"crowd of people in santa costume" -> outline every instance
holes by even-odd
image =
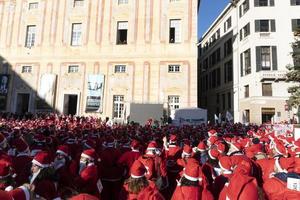
[[[17,117],[10,114],[0,114],[0,200],[23,200],[36,199],[57,200],[61,199],[82,200],[119,200],[161,200],[165,199],[180,200],[253,200],[259,199],[276,200],[300,200],[300,184],[294,181],[300,181],[300,139],[295,141],[291,133],[276,135],[271,127],[251,125],[231,124],[174,127],[170,125],[160,126],[141,126],[134,124],[108,126],[98,118],[86,117],[60,116],[53,114],[46,114],[37,116]]]

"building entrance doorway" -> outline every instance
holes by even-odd
[[[275,115],[275,108],[262,108],[262,113],[261,111],[262,117],[262,123],[271,122],[272,122],[272,119]]]
[[[71,94],[65,94],[64,97],[64,109],[63,113],[67,115],[76,115],[77,113],[78,96],[79,95]]]
[[[18,93],[17,96],[16,113],[19,114],[24,114],[29,111],[29,106],[30,94],[28,93]]]

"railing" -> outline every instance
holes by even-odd
[[[284,71],[261,71],[260,74],[260,79],[261,81],[266,80],[285,80],[286,78],[286,72]]]

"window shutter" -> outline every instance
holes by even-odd
[[[275,20],[270,20],[271,22],[271,32],[276,32]]]
[[[241,75],[242,77],[244,73],[242,72],[244,71],[243,68],[243,53],[241,53],[240,56],[240,65]]]
[[[277,47],[276,46],[272,46],[272,60],[273,70],[277,70],[278,69],[277,64]]]
[[[255,0],[254,2],[254,6],[257,7],[259,6],[259,0]]]
[[[292,19],[292,31],[294,32],[296,30],[297,26],[297,19]]]
[[[255,32],[260,32],[260,20],[255,20]]]
[[[274,6],[274,0],[270,0],[270,6]]]
[[[256,49],[256,70],[257,72],[261,71],[261,47],[257,46]]]

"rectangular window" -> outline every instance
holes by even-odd
[[[180,108],[180,96],[175,96],[171,95],[173,96],[168,96],[168,102],[170,110],[175,110]]]
[[[230,29],[232,25],[232,22],[231,15],[226,21],[224,24],[224,32],[225,32],[229,29]]]
[[[174,19],[170,20],[169,39],[169,43],[180,43],[181,41],[181,20],[179,19]]]
[[[300,19],[292,19],[292,30],[293,32],[298,31],[300,30]]]
[[[228,105],[228,109],[231,109],[232,104],[231,103],[231,92],[228,92],[227,95],[227,99],[228,103],[227,101]]]
[[[84,0],[74,0],[73,6],[74,8],[77,7],[83,7],[84,5]]]
[[[248,109],[244,111],[246,112],[244,113],[245,117],[244,115],[245,119],[244,117],[245,123],[250,123],[250,110]]]
[[[69,65],[68,68],[68,73],[78,73],[79,71],[79,66],[77,65]]]
[[[242,17],[249,9],[249,0],[246,0],[240,5],[239,10],[239,16]]]
[[[126,65],[115,65],[115,69],[114,72],[117,73],[125,73],[126,71]]]
[[[82,41],[82,24],[80,23],[72,23],[72,27],[71,40],[71,46],[80,46]]]
[[[250,23],[249,23],[243,27],[240,31],[240,40],[243,40],[241,39],[248,37],[246,36],[250,35]]]
[[[32,66],[22,66],[22,73],[31,73],[32,71]]]
[[[300,0],[291,0],[291,4],[292,6],[299,5],[300,5]]]
[[[120,5],[121,4],[128,4],[128,0],[118,0],[118,4]]]
[[[232,60],[229,61],[224,64],[224,83],[231,82],[233,79],[233,67]]]
[[[30,3],[29,4],[28,9],[31,10],[37,9],[38,7],[38,2],[32,2]]]
[[[225,42],[224,45],[224,57],[226,57],[232,53],[232,39],[231,38]]]
[[[277,47],[275,46],[257,46],[256,49],[256,62],[257,72],[263,70],[277,70]]]
[[[36,26],[34,25],[28,25],[27,27],[26,36],[25,47],[29,48],[33,47],[35,43],[36,33]]]
[[[269,47],[263,46],[265,47],[261,47],[261,64],[262,70],[271,70],[271,56],[270,47]]]
[[[270,83],[262,83],[262,96],[272,96],[272,84]]]
[[[244,97],[247,98],[249,97],[249,85],[245,85],[247,86],[244,86],[245,94],[244,92]]]
[[[168,72],[174,72],[172,73],[176,72],[180,72],[180,65],[169,65],[168,68]]]
[[[117,27],[117,44],[119,45],[123,45],[127,44],[127,38],[128,26],[128,22],[118,22]]]
[[[251,53],[250,49],[249,49],[245,51],[244,54],[245,71],[245,75],[250,74],[251,74]]]
[[[254,6],[257,7],[263,7],[270,6],[274,6],[274,0],[254,0]]]
[[[121,118],[123,113],[124,107],[124,96],[122,95],[113,95],[113,118]]]
[[[265,19],[263,20],[255,20],[255,32],[276,32],[276,29],[275,20],[271,20]]]

